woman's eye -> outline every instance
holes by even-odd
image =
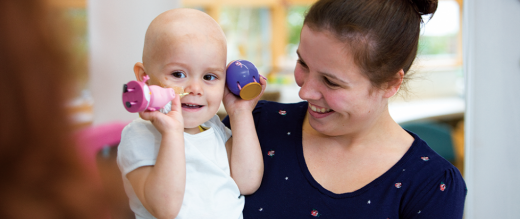
[[[211,74],[206,74],[208,75],[204,75],[203,78],[204,80],[213,81],[211,80],[215,80],[218,78],[216,76]]]
[[[339,87],[339,85],[331,81],[326,77],[324,77],[324,80],[326,84],[332,87]]]
[[[186,77],[185,73],[180,71],[175,71],[177,72],[173,72],[172,75],[173,77],[180,78],[184,78]]]
[[[298,63],[304,67],[307,68],[307,66],[305,62],[304,62],[300,59],[298,59],[297,62]]]

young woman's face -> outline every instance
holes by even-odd
[[[328,136],[336,136],[349,134],[369,129],[375,125],[377,120],[387,106],[387,98],[384,98],[384,91],[374,88],[369,80],[355,63],[350,49],[345,42],[341,42],[331,33],[327,31],[314,31],[305,24],[302,30],[300,43],[297,51],[299,58],[294,74],[296,82],[301,88],[298,96],[309,102],[308,114],[309,124],[317,131]]]

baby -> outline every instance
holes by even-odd
[[[225,87],[226,75],[226,39],[219,25],[208,14],[192,9],[172,9],[161,14],[151,22],[146,33],[142,62],[135,63],[134,72],[137,80],[142,81],[144,76],[149,76],[148,84],[166,87],[183,87],[186,94],[182,99],[177,94],[171,105],[171,111],[166,114],[157,111],[140,113],[141,119],[137,119],[124,128],[119,147],[117,161],[122,173],[125,189],[130,201],[130,206],[138,218],[241,218],[245,195],[254,193],[260,185],[263,173],[263,160],[251,113],[259,97],[247,102],[235,96]],[[231,131],[223,125],[216,114],[223,99],[235,136],[231,138]],[[265,88],[265,80],[261,80],[263,91]]]

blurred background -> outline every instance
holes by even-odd
[[[501,0],[495,3],[488,3],[484,0],[440,0],[437,12],[432,18],[425,16],[419,44],[418,56],[412,69],[407,91],[402,91],[392,99],[389,106],[392,117],[405,128],[420,135],[431,147],[457,167],[466,179],[470,193],[467,203],[466,218],[487,218],[480,207],[488,204],[475,202],[472,186],[477,185],[476,181],[484,183],[480,187],[496,182],[492,180],[488,182],[476,180],[487,176],[478,174],[483,161],[489,158],[490,162],[503,159],[503,155],[518,151],[511,151],[511,147],[504,146],[503,154],[495,156],[484,155],[495,150],[498,136],[491,135],[489,139],[479,139],[480,134],[491,133],[477,128],[489,123],[487,127],[498,127],[513,120],[512,128],[503,127],[519,134],[518,117],[514,111],[496,113],[512,102],[510,96],[493,105],[493,89],[499,96],[512,91],[499,89],[506,86],[509,78],[517,82],[520,63],[518,53],[510,43],[515,36],[519,36],[518,0]],[[294,81],[293,70],[296,64],[296,51],[305,13],[315,0],[156,0],[150,1],[124,0],[49,0],[61,12],[73,31],[77,80],[73,97],[69,103],[70,115],[78,130],[91,129],[113,123],[126,124],[139,115],[126,112],[121,104],[121,89],[123,84],[135,79],[132,69],[135,62],[140,62],[146,28],[153,18],[170,8],[185,7],[193,8],[206,12],[220,24],[226,35],[228,46],[228,60],[245,59],[254,63],[261,74],[268,78],[268,87],[262,99],[287,103],[302,101],[298,96],[299,89]],[[114,162],[117,144],[103,146],[97,157],[97,164],[107,185],[114,186],[113,203],[117,203],[127,198],[119,187],[120,176]],[[474,98],[482,93],[480,86],[490,83],[497,76],[489,77],[490,71],[486,70],[496,60],[495,66],[505,66],[503,56],[511,57],[514,53],[512,68],[500,72],[510,72],[514,76],[505,75],[499,83],[487,89],[484,103]],[[113,218],[132,218],[132,214],[127,212],[125,204],[119,204]],[[490,115],[489,111],[483,112],[485,107],[495,107],[492,115],[501,114],[506,117],[501,120],[491,119],[480,121],[482,115]],[[478,145],[483,142],[491,143],[480,153],[469,146],[465,139]],[[513,174],[485,169],[500,175],[492,178],[501,183],[500,176]],[[516,180],[520,166],[508,163],[508,167],[513,169]],[[507,135],[511,142],[520,143],[515,135]],[[508,212],[506,217],[491,218],[518,218]],[[515,13],[503,13],[499,11],[515,9]],[[218,116],[226,116],[222,106]],[[473,125],[469,131],[464,129],[465,125]],[[492,41],[496,47],[486,45]],[[490,33],[489,28],[499,28]],[[485,69],[480,67],[488,61]],[[500,38],[509,34],[511,38]],[[507,208],[500,206],[495,209]],[[471,74],[476,75],[473,80]]]

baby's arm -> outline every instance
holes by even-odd
[[[183,120],[178,95],[172,102],[172,110],[166,115],[157,111],[140,113],[141,118],[152,121],[151,122],[161,134],[162,137],[159,152],[154,166],[149,166],[141,167],[127,174],[127,176],[137,196],[145,208],[156,218],[175,218],[178,214],[182,204],[185,187],[186,171],[184,145],[183,126]]]
[[[252,111],[258,101],[261,94],[255,99],[247,101],[240,99],[235,96],[226,89],[224,96],[224,103],[228,114],[233,135],[226,143],[226,147],[230,164],[231,176],[238,185],[241,194],[246,195],[254,193],[259,187],[262,180],[264,168],[260,145],[258,139],[252,114]],[[260,82],[262,85],[262,94],[265,89],[266,81],[262,78]]]

